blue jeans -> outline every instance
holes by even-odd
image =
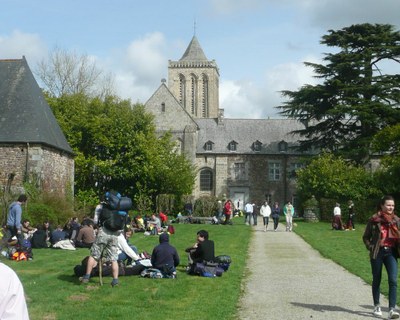
[[[397,249],[385,249],[382,247],[380,249],[376,259],[370,259],[371,265],[373,278],[372,287],[372,293],[373,297],[374,305],[379,305],[380,291],[380,286],[382,274],[382,268],[384,264],[388,275],[389,293],[389,308],[395,308],[397,296],[397,280],[398,268],[397,255],[394,251]]]

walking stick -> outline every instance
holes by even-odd
[[[103,271],[103,255],[105,247],[104,249],[103,247],[99,260],[99,275],[100,285],[103,286],[102,269]]]

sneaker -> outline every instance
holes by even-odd
[[[400,316],[400,314],[393,309],[392,308],[389,312],[388,319],[398,319]]]
[[[85,284],[89,282],[89,278],[82,276],[83,277],[79,277],[79,281],[83,284]]]
[[[118,286],[119,284],[118,279],[113,279],[111,283],[111,286],[114,287]]]

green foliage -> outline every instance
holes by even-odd
[[[323,198],[332,198],[338,201],[347,201],[349,198],[355,200],[364,199],[372,195],[379,195],[378,191],[374,186],[372,176],[361,167],[353,165],[340,158],[336,158],[333,154],[324,153],[313,159],[311,163],[306,167],[297,171],[298,192],[301,199],[308,199],[314,196],[317,200]]]
[[[398,57],[400,53],[400,33],[394,30],[394,26],[383,24],[365,24],[354,25],[335,31],[330,29],[327,35],[323,36],[321,42],[329,47],[335,47],[340,50],[335,53],[326,53],[324,59],[325,64],[304,63],[308,66],[313,68],[317,78],[321,79],[322,83],[315,85],[306,84],[297,91],[283,91],[283,96],[289,99],[283,106],[277,107],[282,110],[280,114],[306,122],[307,126],[303,129],[296,132],[304,138],[300,142],[300,150],[308,150],[312,148],[328,150],[359,163],[365,163],[369,160],[371,139],[383,128],[400,122],[400,110],[398,106],[400,102],[400,74],[385,74],[382,69],[393,70],[399,62]]]
[[[26,213],[24,211],[23,215],[23,219],[29,219],[30,221],[32,226],[42,225],[43,222],[48,221],[52,222],[52,224],[58,224],[58,219],[57,212],[51,206],[41,203],[29,203],[28,209]]]
[[[217,198],[212,196],[202,196],[195,201],[194,208],[194,216],[205,217],[210,217],[215,215],[218,209],[217,202]]]
[[[375,136],[372,145],[373,151],[385,154],[381,160],[381,166],[375,173],[375,178],[379,187],[383,192],[385,194],[392,194],[398,197],[400,196],[400,187],[397,180],[400,175],[400,124],[396,124],[396,125],[384,128]]]
[[[155,202],[157,194],[171,194],[180,195],[192,192],[195,177],[193,167],[185,157],[174,152],[175,146],[169,133],[157,138],[152,114],[146,113],[143,106],[139,104],[131,105],[130,101],[120,100],[115,97],[109,96],[104,99],[94,98],[78,94],[76,95],[65,95],[58,98],[49,97],[48,101],[60,125],[76,155],[75,160],[75,192],[79,194],[84,191],[91,195],[93,190],[99,197],[105,190],[113,189],[130,196],[141,210],[147,210],[151,208],[150,201]]]

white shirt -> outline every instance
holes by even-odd
[[[119,253],[122,251],[126,253],[128,256],[134,260],[137,260],[141,258],[132,250],[132,249],[128,244],[125,237],[123,233],[121,233],[118,237],[118,249]]]
[[[269,217],[271,213],[271,209],[269,205],[268,204],[266,205],[262,205],[260,209],[260,214],[264,217]]]
[[[253,213],[253,205],[249,203],[248,202],[245,206],[245,212],[252,213]]]
[[[29,316],[25,298],[24,291],[23,287],[18,277],[14,271],[10,268],[2,263],[0,263],[0,319],[5,320],[29,320]]]
[[[341,215],[341,211],[340,207],[336,206],[334,209],[334,216],[340,216]]]

